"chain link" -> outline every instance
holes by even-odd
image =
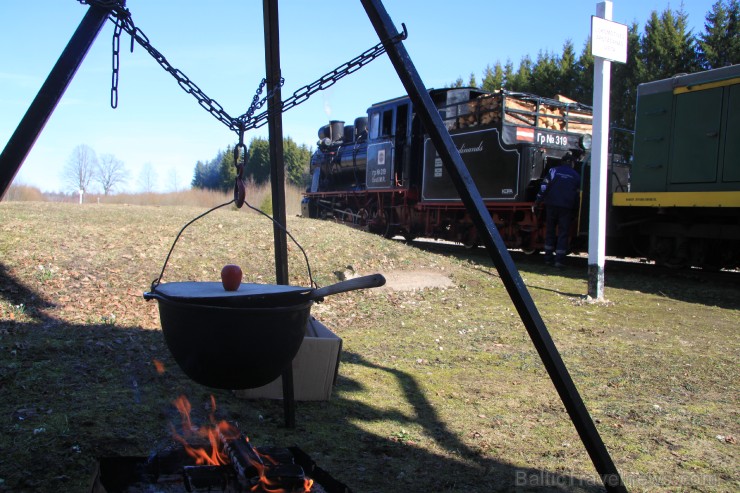
[[[176,68],[157,50],[153,47],[145,33],[134,24],[130,11],[125,6],[125,0],[78,0],[80,4],[100,7],[110,11],[109,17],[115,24],[113,37],[111,106],[116,109],[118,102],[118,87],[120,63],[120,35],[123,30],[131,36],[131,51],[133,52],[134,41],[141,45],[163,69],[172,75],[183,90],[194,97],[202,107],[231,130],[242,136],[245,130],[259,128],[266,123],[269,109],[253,117],[254,112],[259,109],[282,88],[284,81],[282,76],[276,87],[263,98],[259,99],[267,80],[262,80],[247,112],[236,118],[231,117],[218,102],[208,96],[180,70]],[[281,103],[280,111],[284,112],[306,101],[314,94],[330,87],[342,78],[358,70],[365,65],[386,52],[381,42],[313,82],[295,91],[292,96]],[[402,24],[404,30],[391,40],[394,43],[407,38],[406,26]]]
[[[380,56],[386,52],[382,42],[381,42],[356,57],[334,69],[315,81],[296,90],[291,97],[281,102],[281,112],[284,112],[304,102],[317,92],[327,89],[344,77],[353,73]],[[244,121],[244,128],[248,130],[258,128],[265,124],[268,116],[268,111],[264,111],[251,120],[243,120],[246,114],[239,117],[239,121]],[[403,31],[391,40],[394,43],[407,38],[407,33],[406,26],[402,23]]]
[[[111,107],[115,109],[118,105],[118,85],[120,61],[120,36],[122,31],[122,27],[120,23],[116,21],[112,41],[112,70],[111,93]]]

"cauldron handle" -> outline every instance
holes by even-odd
[[[386,281],[383,275],[379,274],[373,274],[371,275],[363,276],[346,280],[310,291],[309,298],[313,300],[318,300],[330,295],[355,290],[371,288],[383,286]]]
[[[191,220],[182,227],[178,233],[166,257],[160,273],[159,277],[153,281],[150,288],[153,293],[156,288],[160,284],[166,268],[167,264],[177,242],[182,234],[186,228],[199,219],[219,208],[227,206],[235,202],[233,199],[231,201],[221,204],[210,209]]]

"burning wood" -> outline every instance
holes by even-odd
[[[195,460],[196,465],[184,468],[184,481],[187,491],[197,491],[201,488],[225,487],[231,482],[237,483],[238,491],[281,493],[321,491],[313,488],[314,481],[306,476],[302,467],[296,464],[289,449],[270,449],[272,455],[263,454],[250,443],[248,437],[226,421],[217,421],[215,417],[216,404],[215,399],[211,396],[211,410],[208,425],[197,427],[193,425],[190,415],[192,408],[187,398],[181,396],[173,403],[181,414],[182,436],[173,430],[173,437],[182,444],[187,454]]]
[[[182,432],[178,433],[173,429],[173,437],[182,447],[169,447],[149,457],[118,457],[101,459],[93,483],[93,493],[116,491],[126,493],[136,493],[156,491],[160,493],[181,492],[218,491],[224,493],[350,493],[350,489],[317,466],[311,458],[297,447],[254,447],[246,436],[235,426],[225,421],[217,421],[215,417],[215,400],[211,396],[211,408],[208,425],[195,427],[190,417],[191,405],[185,397],[181,396],[173,402],[181,415]]]

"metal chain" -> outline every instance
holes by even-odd
[[[281,89],[285,81],[286,80],[281,76],[278,86],[271,91],[260,100],[259,97],[265,86],[268,79],[263,78],[253,98],[251,106],[245,114],[238,118],[238,120],[248,122],[250,121],[252,116],[257,109],[261,108],[268,99],[272,98],[275,92]]]
[[[260,100],[259,97],[267,80],[262,80],[247,112],[236,118],[231,117],[218,102],[208,96],[180,70],[176,68],[157,50],[153,47],[144,32],[134,24],[130,11],[125,6],[125,0],[77,0],[81,4],[100,7],[110,11],[110,17],[116,26],[113,37],[113,67],[111,97],[111,106],[116,109],[118,102],[118,93],[120,38],[121,30],[126,31],[131,37],[131,52],[135,41],[143,47],[161,67],[175,78],[182,89],[196,99],[200,106],[238,135],[243,135],[245,130],[258,128],[265,124],[268,116],[268,109],[253,118],[253,113],[260,108],[280,90],[285,81],[282,77],[277,86]],[[304,102],[317,92],[328,88],[342,78],[358,70],[368,63],[382,55],[386,51],[381,42],[313,82],[295,91],[292,96],[281,103],[280,110],[284,112]],[[390,40],[394,43],[407,38],[406,26],[402,23],[403,31]]]
[[[196,98],[200,106],[232,130],[239,132],[239,125],[237,120],[230,116],[218,102],[208,96],[180,70],[175,68],[160,52],[153,47],[145,33],[134,24],[130,11],[125,6],[125,0],[77,0],[82,4],[101,7],[110,10],[110,17],[117,27],[127,32],[132,38],[132,47],[134,40],[146,50],[162,68],[173,76],[184,91]],[[117,86],[112,91],[112,101],[117,102]],[[118,78],[118,70],[114,76],[116,83]],[[114,67],[118,69],[118,64],[114,60]],[[113,57],[118,57],[116,52]],[[113,36],[116,37],[116,31]],[[113,98],[115,92],[115,101]]]
[[[111,107],[115,109],[118,105],[118,85],[120,61],[120,36],[123,28],[119,22],[115,21],[115,26],[112,41],[112,70],[111,93]]]
[[[356,57],[334,69],[312,83],[302,87],[295,91],[292,96],[281,103],[281,112],[284,112],[304,102],[317,92],[329,88],[339,80],[348,75],[353,73],[380,56],[386,52],[382,42],[381,42]],[[254,129],[263,126],[266,122],[268,115],[268,111],[264,111],[250,121],[245,119],[246,114],[239,117],[238,119],[244,122],[244,129]],[[402,23],[403,31],[391,40],[394,43],[407,38],[408,33],[405,24]]]

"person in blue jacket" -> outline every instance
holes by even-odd
[[[562,157],[558,165],[548,170],[547,174],[542,183],[533,207],[533,212],[544,203],[546,215],[545,262],[556,267],[563,267],[568,250],[569,232],[571,224],[577,212],[580,199],[580,174],[573,169],[577,161],[571,152],[567,152]]]

